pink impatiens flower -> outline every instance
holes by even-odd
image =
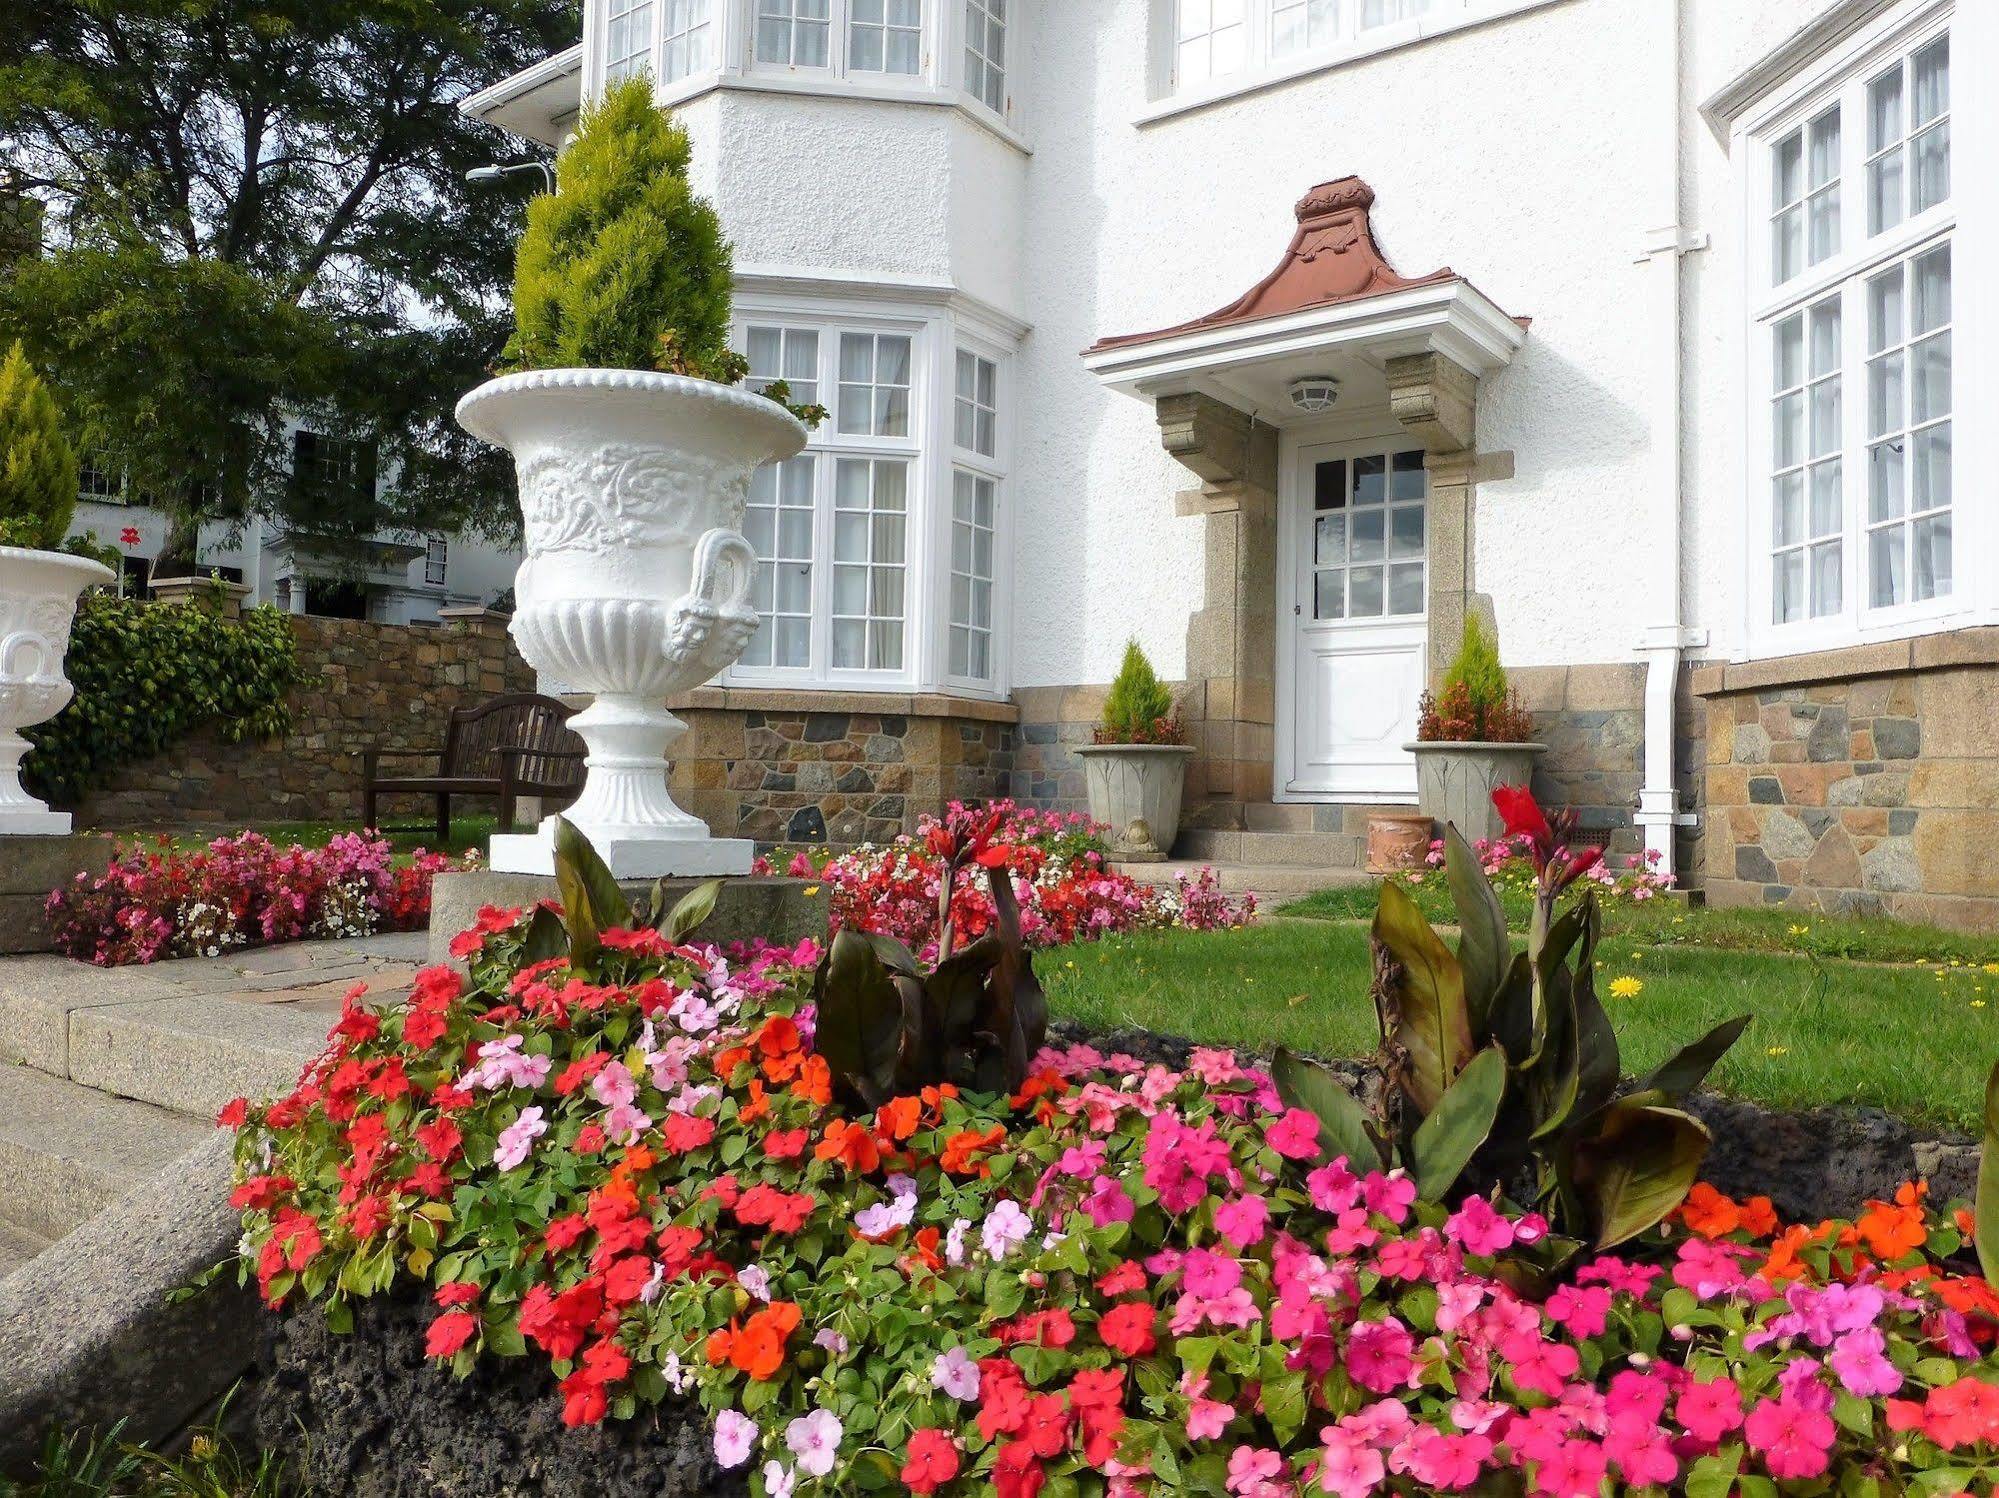
[[[1824,1475],[1830,1464],[1830,1450],[1837,1432],[1831,1415],[1787,1402],[1766,1399],[1759,1402],[1745,1423],[1745,1435],[1749,1445],[1762,1459],[1769,1473],[1780,1480],[1808,1479]]]
[[[1365,1498],[1376,1492],[1386,1475],[1383,1457],[1366,1440],[1337,1426],[1328,1426],[1320,1433],[1325,1445],[1317,1475],[1318,1485],[1326,1492],[1341,1498]]]
[[[1685,1430],[1704,1445],[1718,1445],[1725,1435],[1741,1426],[1743,1417],[1740,1389],[1731,1379],[1721,1378],[1710,1382],[1691,1381],[1683,1387],[1674,1406],[1674,1416]]]
[[[840,1420],[828,1410],[819,1409],[792,1421],[786,1426],[786,1444],[796,1458],[798,1469],[812,1476],[823,1477],[833,1469],[844,1430]]]
[[[1286,1498],[1287,1487],[1278,1480],[1285,1468],[1281,1454],[1274,1450],[1243,1445],[1236,1448],[1229,1458],[1225,1488],[1240,1498]]]
[[[1215,1211],[1215,1230],[1239,1249],[1247,1249],[1261,1242],[1267,1231],[1269,1212],[1267,1201],[1261,1196],[1247,1195],[1222,1203]]]
[[[717,1463],[726,1470],[743,1466],[750,1458],[757,1435],[757,1426],[751,1418],[735,1410],[726,1410],[717,1415],[713,1437],[713,1447]]]
[[[543,1109],[539,1106],[530,1106],[522,1111],[498,1136],[493,1164],[502,1171],[514,1169],[526,1160],[531,1150],[533,1141],[548,1132]]]
[[[1399,1388],[1413,1386],[1417,1373],[1413,1337],[1399,1320],[1391,1316],[1378,1322],[1356,1325],[1349,1334],[1345,1363],[1349,1375],[1362,1387],[1377,1393],[1386,1393]]]
[[[1316,1159],[1320,1156],[1319,1121],[1308,1109],[1289,1108],[1276,1122],[1266,1126],[1265,1139],[1272,1149],[1285,1158],[1302,1161]]]

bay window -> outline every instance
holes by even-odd
[[[1004,116],[1007,112],[1006,57],[1007,0],[964,0],[964,90],[995,113]]]
[[[607,86],[642,72],[650,72],[662,85],[670,85],[711,68],[714,26],[711,9],[719,0],[605,0],[604,23],[603,77]]]
[[[1751,375],[1764,385],[1753,397],[1751,427],[1763,501],[1754,507],[1758,577],[1752,577],[1752,636],[1777,649],[1810,649],[1916,625],[1951,606],[1958,589],[1952,453],[1953,381],[1952,285],[1954,215],[1950,199],[1949,32],[1936,20],[1915,35],[1888,39],[1787,108],[1757,138],[1762,253],[1752,255]]]
[[[753,475],[743,529],[759,559],[753,597],[763,624],[729,677],[734,683],[998,691],[999,662],[997,605],[1004,491],[1003,363],[998,350],[965,347],[948,316],[912,312],[907,318],[851,314],[831,305],[744,310],[741,342],[755,387],[784,381],[794,404],[824,403],[830,411],[799,455]]]
[[[1287,67],[1294,62],[1363,47],[1375,33],[1396,23],[1436,16],[1454,18],[1477,15],[1496,8],[1493,0],[1167,0],[1172,22],[1171,88],[1193,91],[1240,76],[1247,78]]]
[[[651,68],[656,0],[607,0],[603,75],[608,85]]]
[[[754,7],[754,60],[759,66],[821,71],[844,75],[916,78],[923,71],[924,0],[750,0]]]

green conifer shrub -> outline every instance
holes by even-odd
[[[72,519],[78,490],[79,464],[74,450],[61,431],[56,404],[47,387],[28,362],[21,343],[16,341],[0,366],[0,545],[40,549],[54,548],[62,539]]]
[[[1489,742],[1529,742],[1534,736],[1534,723],[1513,692],[1500,658],[1496,638],[1475,611],[1466,617],[1460,648],[1436,694],[1426,692],[1421,699],[1418,734],[1420,741]]]
[[[1159,678],[1145,653],[1135,640],[1128,641],[1119,672],[1107,694],[1102,723],[1095,732],[1095,742],[1110,744],[1178,744],[1184,738],[1184,728],[1175,711],[1172,692]]]

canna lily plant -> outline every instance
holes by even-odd
[[[1605,1248],[1627,1241],[1664,1221],[1695,1183],[1710,1140],[1706,1127],[1679,1105],[1742,1033],[1749,1016],[1725,1021],[1623,1092],[1619,1043],[1593,987],[1600,912],[1593,890],[1563,908],[1562,897],[1603,856],[1598,848],[1569,849],[1573,817],[1548,818],[1524,787],[1501,787],[1492,794],[1510,835],[1524,837],[1535,872],[1535,903],[1525,950],[1514,950],[1499,898],[1458,829],[1446,828],[1446,873],[1461,932],[1455,952],[1443,942],[1399,884],[1385,883],[1373,928],[1374,996],[1381,1034],[1378,1099],[1371,1107],[1356,1099],[1327,1068],[1280,1049],[1272,1076],[1287,1102],[1317,1115],[1326,1147],[1368,1167],[1407,1169],[1424,1200],[1447,1202],[1497,1191],[1521,1198],[1544,1213],[1562,1236]]]
[[[1024,941],[1009,863],[1014,849],[996,839],[1006,811],[997,806],[970,827],[939,823],[927,830],[929,852],[944,864],[938,895],[939,941],[935,963],[926,968],[904,943],[886,934],[843,928],[835,935],[814,976],[815,1047],[827,1060],[836,1093],[869,1109],[944,1082],[976,1092],[1010,1095],[1020,1090],[1045,1039],[1047,1006]],[[951,902],[960,871],[970,865],[984,870],[994,914],[991,928],[969,944],[957,946]]]

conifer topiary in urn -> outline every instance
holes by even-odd
[[[1460,648],[1436,692],[1425,692],[1420,700],[1417,742],[1404,746],[1416,758],[1419,806],[1424,814],[1476,841],[1488,841],[1502,834],[1490,797],[1499,785],[1527,785],[1545,745],[1533,741],[1536,726],[1507,679],[1495,636],[1476,611],[1465,619]]]
[[[736,661],[760,622],[751,601],[758,561],[741,531],[751,474],[798,451],[817,409],[789,407],[783,385],[745,389],[746,361],[730,348],[730,249],[715,211],[687,183],[688,137],[655,104],[645,79],[619,84],[584,112],[576,138],[558,163],[558,191],[533,203],[516,265],[516,322],[501,375],[460,401],[460,423],[515,455],[526,540],[510,631],[525,660],[595,700],[570,722],[590,750],[584,791],[567,813],[619,878],[748,873],[754,850],[748,840],[715,840],[703,823],[674,804],[667,790],[667,753],[687,726],[662,706],[668,696],[701,685]],[[492,866],[505,871],[553,873],[553,819],[534,834],[494,838]]]
[[[86,587],[114,576],[99,562],[53,550],[63,539],[75,508],[79,462],[60,428],[57,404],[16,343],[0,363],[0,644],[0,791],[0,836],[64,834],[70,830],[69,814],[56,812],[22,788],[19,768],[30,747],[20,731],[53,718],[69,701],[74,691],[63,672],[77,596]]]
[[[1085,762],[1086,786],[1092,818],[1106,826],[1112,855],[1126,862],[1161,861],[1169,854],[1178,829],[1186,760],[1192,755],[1171,691],[1160,679],[1137,640],[1129,640],[1118,673],[1108,691],[1100,725],[1095,730],[1093,744],[1076,749]]]

